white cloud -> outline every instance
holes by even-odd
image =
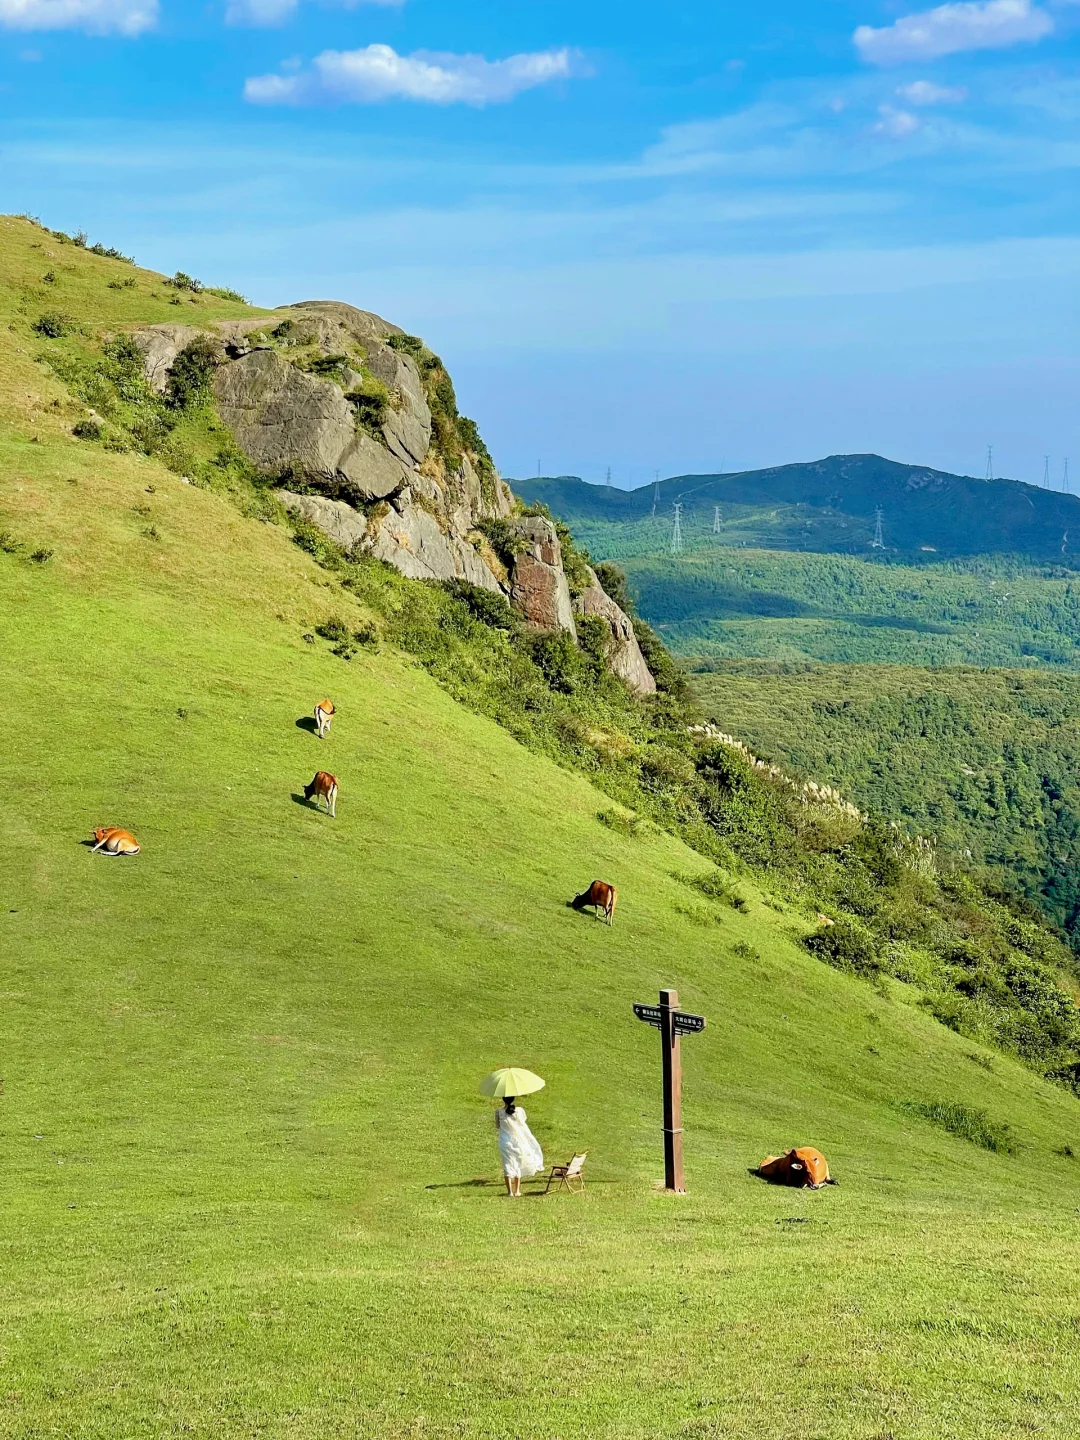
[[[296,12],[301,0],[228,0],[225,16],[227,24],[260,27],[270,27],[285,24]],[[362,4],[371,4],[390,7],[396,7],[403,4],[405,0],[333,0],[341,8],[352,9]]]
[[[443,105],[461,103],[477,106],[508,101],[522,91],[571,75],[573,54],[567,49],[518,54],[492,63],[479,56],[420,51],[404,57],[385,44],[373,44],[364,48],[345,52],[328,50],[317,56],[309,70],[295,75],[264,75],[247,80],[244,95],[251,103],[299,105],[377,103],[394,98]]]
[[[929,81],[920,80],[897,87],[896,94],[909,104],[920,107],[962,103],[968,96],[967,88],[941,86]]]
[[[115,33],[133,36],[153,27],[158,19],[158,0],[0,0],[0,26],[22,31],[76,29],[98,34]]]
[[[921,128],[921,121],[913,114],[907,111],[901,110],[884,103],[878,108],[879,120],[873,128],[876,133],[886,135],[893,138],[903,138],[916,132]]]
[[[926,11],[901,17],[891,26],[878,28],[862,25],[855,30],[853,40],[863,59],[873,64],[890,65],[915,60],[926,60],[962,51],[1006,47],[1017,43],[1038,41],[1055,30],[1051,15],[1031,4],[1031,0],[961,0]]]

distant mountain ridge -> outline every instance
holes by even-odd
[[[712,542],[833,553],[860,553],[874,548],[877,509],[882,511],[882,540],[885,551],[930,559],[990,554],[1017,554],[1074,565],[1080,563],[1080,498],[1013,480],[984,480],[870,455],[836,455],[817,461],[728,474],[678,476],[628,491],[567,476],[514,480],[514,489],[529,502],[542,502],[567,524],[638,526],[644,523],[670,528],[673,504],[681,502],[684,540],[689,549],[713,531],[718,506],[720,529]]]

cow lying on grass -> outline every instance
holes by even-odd
[[[325,800],[328,814],[332,817],[336,817],[336,798],[338,791],[338,782],[336,777],[324,771],[318,771],[310,783],[304,787],[304,797],[310,802],[314,796],[316,809],[319,809],[319,800]]]
[[[772,1183],[815,1189],[837,1183],[830,1175],[828,1164],[823,1154],[813,1147],[801,1147],[791,1150],[780,1156],[770,1156],[763,1160],[754,1173]]]
[[[109,855],[134,855],[139,853],[140,847],[134,836],[126,830],[118,827],[98,827],[92,833],[96,842],[92,848],[92,854],[100,851]]]
[[[590,906],[594,909],[594,918],[598,919],[602,910],[608,925],[612,924],[614,911],[617,900],[617,891],[615,886],[600,880],[594,880],[585,892],[576,896],[568,903],[571,908],[581,911]]]

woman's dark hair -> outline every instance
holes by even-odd
[[[504,1104],[506,1113],[509,1115],[514,1115],[516,1107],[515,1102],[515,1097],[510,1096],[505,1098]]]

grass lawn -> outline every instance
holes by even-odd
[[[354,603],[277,531],[135,455],[104,456],[16,407],[0,438],[0,524],[23,548],[0,552],[0,1129],[3,1135],[0,1432],[6,1439],[437,1437],[677,1437],[903,1440],[1072,1434],[1080,1393],[1080,1159],[1080,1106],[1069,1094],[944,1029],[904,1000],[825,967],[796,943],[808,922],[746,886],[748,913],[712,907],[671,877],[705,863],[662,833],[625,837],[597,823],[601,795],[457,705],[407,659],[387,649],[345,663],[302,638],[321,617]],[[491,1109],[475,1088],[485,1071],[510,1060],[540,1071],[549,1086],[525,1105],[549,1160],[588,1147],[587,1193],[508,1201],[501,1193]],[[629,1009],[665,984],[710,1019],[707,1032],[684,1042],[687,1197],[660,1194],[659,1042]],[[767,1151],[804,1142],[824,1148],[842,1185],[817,1194],[771,1189],[746,1173]],[[984,1108],[1021,1143],[1016,1156],[985,1152],[897,1107],[939,1099]],[[622,892],[613,930],[568,910],[564,901],[597,875]],[[144,845],[133,861],[91,855],[85,841],[96,824],[127,825]],[[323,766],[341,779],[336,822],[297,802],[300,786]],[[332,739],[322,744],[299,723],[324,693],[339,705]]]

